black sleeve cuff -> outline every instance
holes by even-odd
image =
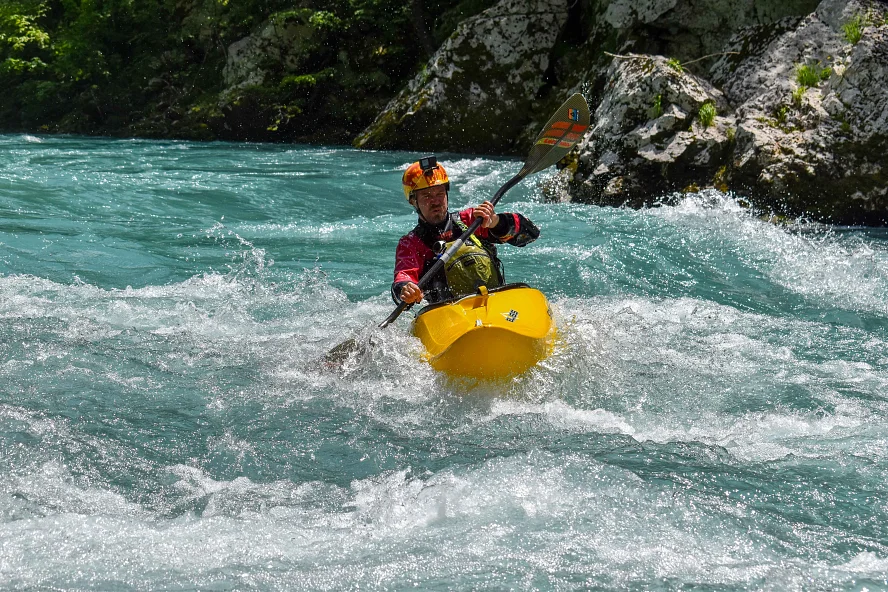
[[[495,226],[489,229],[489,233],[498,238],[500,238],[504,236],[513,234],[512,229],[514,216],[510,213],[499,214],[499,221]]]
[[[391,293],[392,298],[396,305],[400,305],[401,303],[400,294],[401,288],[410,282],[403,281],[401,282],[396,282],[392,284]]]

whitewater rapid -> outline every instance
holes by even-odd
[[[888,235],[877,229],[830,228],[803,221],[778,226],[715,190],[685,195],[674,205],[638,211],[544,202],[532,179],[510,192],[502,207],[523,212],[544,230],[540,240],[524,249],[502,248],[508,279],[536,285],[549,296],[561,333],[554,355],[524,375],[504,383],[471,383],[440,376],[424,362],[406,316],[385,330],[373,329],[394,308],[388,293],[395,241],[414,223],[398,189],[398,172],[414,155],[324,148],[3,136],[0,175],[0,588],[21,590],[338,590],[343,589],[888,590],[888,426]],[[454,180],[453,204],[461,207],[489,195],[521,165],[510,161],[440,154]],[[374,345],[335,372],[320,363],[329,348],[354,335]]]

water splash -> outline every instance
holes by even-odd
[[[400,171],[411,155],[297,147],[43,138],[41,143],[6,135],[0,171],[0,469],[1,587],[12,589],[313,589],[372,588],[668,589],[686,587],[793,590],[885,589],[886,523],[888,338],[885,309],[885,235],[873,230],[831,229],[809,224],[773,225],[718,191],[686,195],[671,206],[636,211],[544,202],[533,182],[510,191],[508,208],[524,212],[544,230],[540,240],[524,249],[502,249],[510,280],[531,282],[550,297],[562,335],[554,355],[525,375],[500,383],[470,383],[438,375],[425,363],[407,315],[383,332],[374,328],[393,308],[388,293],[394,244],[414,223],[399,188]],[[519,163],[456,156],[448,167],[466,204],[491,194]],[[373,344],[339,373],[319,363],[330,348],[354,335]]]

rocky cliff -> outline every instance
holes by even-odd
[[[512,152],[531,104],[542,87],[553,48],[567,19],[567,0],[503,0],[499,4],[460,24],[456,31],[437,51],[428,64],[386,108],[384,112],[354,141],[357,147],[422,150],[432,147],[441,150],[465,152],[498,153]]]
[[[592,0],[568,5],[558,0],[507,0],[464,22],[425,67],[356,140],[356,146],[519,154],[554,106],[575,89],[585,93],[595,114],[590,131],[559,174],[545,188],[551,197],[608,205],[647,206],[674,198],[676,192],[712,186],[738,194],[763,211],[845,224],[888,225],[888,5],[870,0],[735,2],[715,0]]]
[[[639,207],[673,199],[683,191],[712,186],[734,193],[762,211],[846,224],[888,225],[888,0],[410,0],[361,0],[357,4],[286,0],[193,1],[169,2],[61,2],[48,11],[42,2],[0,3],[0,131],[348,144],[371,148],[523,155],[549,114],[573,92],[583,92],[596,115],[589,132],[545,189],[550,198]]]

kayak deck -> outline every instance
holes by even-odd
[[[506,378],[520,374],[551,354],[553,348],[556,329],[547,300],[541,292],[524,284],[511,284],[488,290],[482,287],[478,294],[427,306],[419,312],[413,323],[413,332],[426,347],[428,360],[434,369],[453,375],[484,379]]]

